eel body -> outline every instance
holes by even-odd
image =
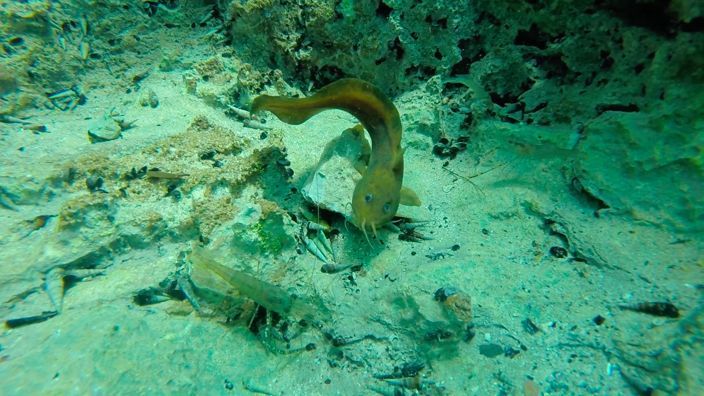
[[[401,144],[402,127],[398,111],[392,102],[375,86],[365,81],[351,78],[345,78],[327,85],[311,96],[303,98],[296,98],[262,95],[254,99],[252,106],[253,113],[263,110],[270,111],[284,122],[297,125],[304,122],[321,111],[332,109],[343,110],[355,116],[369,133],[372,143],[372,150],[368,165],[360,181],[356,184],[352,199],[353,221],[366,235],[366,228],[370,227],[375,233],[377,228],[391,221],[401,203],[415,205],[420,204],[419,200],[410,190],[402,189],[404,165]]]

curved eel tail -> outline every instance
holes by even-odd
[[[380,145],[396,149],[400,143],[401,133],[401,124],[398,112],[392,102],[376,87],[365,81],[352,78],[345,78],[327,85],[311,96],[302,98],[297,98],[263,95],[256,97],[252,103],[251,112],[256,113],[262,110],[270,111],[282,121],[289,124],[299,125],[318,113],[328,109],[337,109],[345,111],[355,116],[369,132],[373,143],[381,143]]]

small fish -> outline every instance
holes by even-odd
[[[57,315],[59,313],[55,311],[47,311],[39,315],[6,320],[5,324],[7,328],[16,328],[24,326],[38,323],[43,322]]]
[[[351,271],[355,272],[359,271],[362,267],[361,265],[348,264],[328,263],[321,266],[320,271],[324,273],[331,274],[339,273],[348,269],[351,269]]]
[[[627,310],[649,314],[655,316],[668,317],[673,318],[677,318],[680,316],[678,308],[674,304],[667,302],[644,302],[631,305],[620,305],[619,308]]]
[[[155,168],[147,171],[146,176],[147,178],[162,179],[181,179],[185,177],[189,176],[189,174],[183,173],[173,173],[161,171]]]
[[[24,128],[34,132],[35,134],[37,133],[41,133],[48,132],[46,125],[38,124],[31,124]]]

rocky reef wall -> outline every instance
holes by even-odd
[[[426,131],[436,138],[495,133],[506,149],[524,153],[526,145],[555,147],[554,156],[564,156],[569,165],[563,175],[576,185],[575,192],[597,202],[597,209],[632,214],[635,218],[684,230],[704,230],[704,206],[693,197],[702,195],[703,130],[704,47],[701,6],[692,1],[579,1],[559,2],[525,1],[489,2],[393,0],[374,1],[332,0],[231,1],[223,11],[230,39],[239,57],[258,67],[280,69],[284,79],[307,91],[344,76],[354,76],[372,81],[392,95],[416,88],[435,77],[440,79],[434,104],[447,119],[447,131]],[[494,124],[549,127],[522,141],[512,134],[497,132]]]

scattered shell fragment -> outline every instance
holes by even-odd
[[[154,108],[158,107],[159,103],[159,99],[155,92],[151,89],[146,89],[142,94],[140,98],[139,102],[141,106],[145,107],[150,106],[148,107]]]
[[[82,15],[79,21],[80,21],[81,32],[84,37],[89,34],[89,24],[86,16],[84,15]]]
[[[44,288],[51,302],[55,308],[56,312],[60,314],[62,312],[64,293],[64,269],[59,267],[54,267],[46,273],[44,283]]]
[[[241,119],[245,120],[246,119],[253,119],[252,115],[249,111],[235,107],[230,105],[228,108],[231,111],[237,116]]]
[[[189,174],[183,173],[173,173],[161,171],[157,168],[153,168],[146,172],[146,177],[156,179],[169,179],[171,180],[182,179],[190,175]]]
[[[72,110],[79,105],[85,104],[88,98],[83,94],[77,86],[73,86],[68,89],[64,89],[46,94],[50,105],[62,111]]]
[[[336,258],[330,241],[325,233],[324,225],[311,221],[305,221],[302,225],[298,237],[301,243],[305,246],[308,251],[325,264],[332,266],[323,268],[338,268],[341,266],[336,263]],[[324,272],[328,272],[326,269],[320,268]],[[338,272],[337,270],[329,272]]]
[[[271,127],[260,122],[254,121],[250,119],[246,119],[244,120],[243,121],[243,125],[250,128],[255,129],[263,130],[265,131],[272,130],[272,127]]]
[[[307,238],[303,239],[307,250],[317,258],[323,262],[327,264],[331,264],[329,260],[326,255],[325,255],[314,241],[314,240]]]
[[[332,257],[333,261],[337,261],[336,260],[335,254],[329,239],[328,238],[325,234],[323,230],[319,229],[318,228],[317,233],[316,239],[319,243],[319,247],[321,244],[325,251],[327,251]]]
[[[85,41],[81,42],[79,46],[80,56],[83,61],[85,61],[89,58],[91,51],[90,45],[86,42]]]

